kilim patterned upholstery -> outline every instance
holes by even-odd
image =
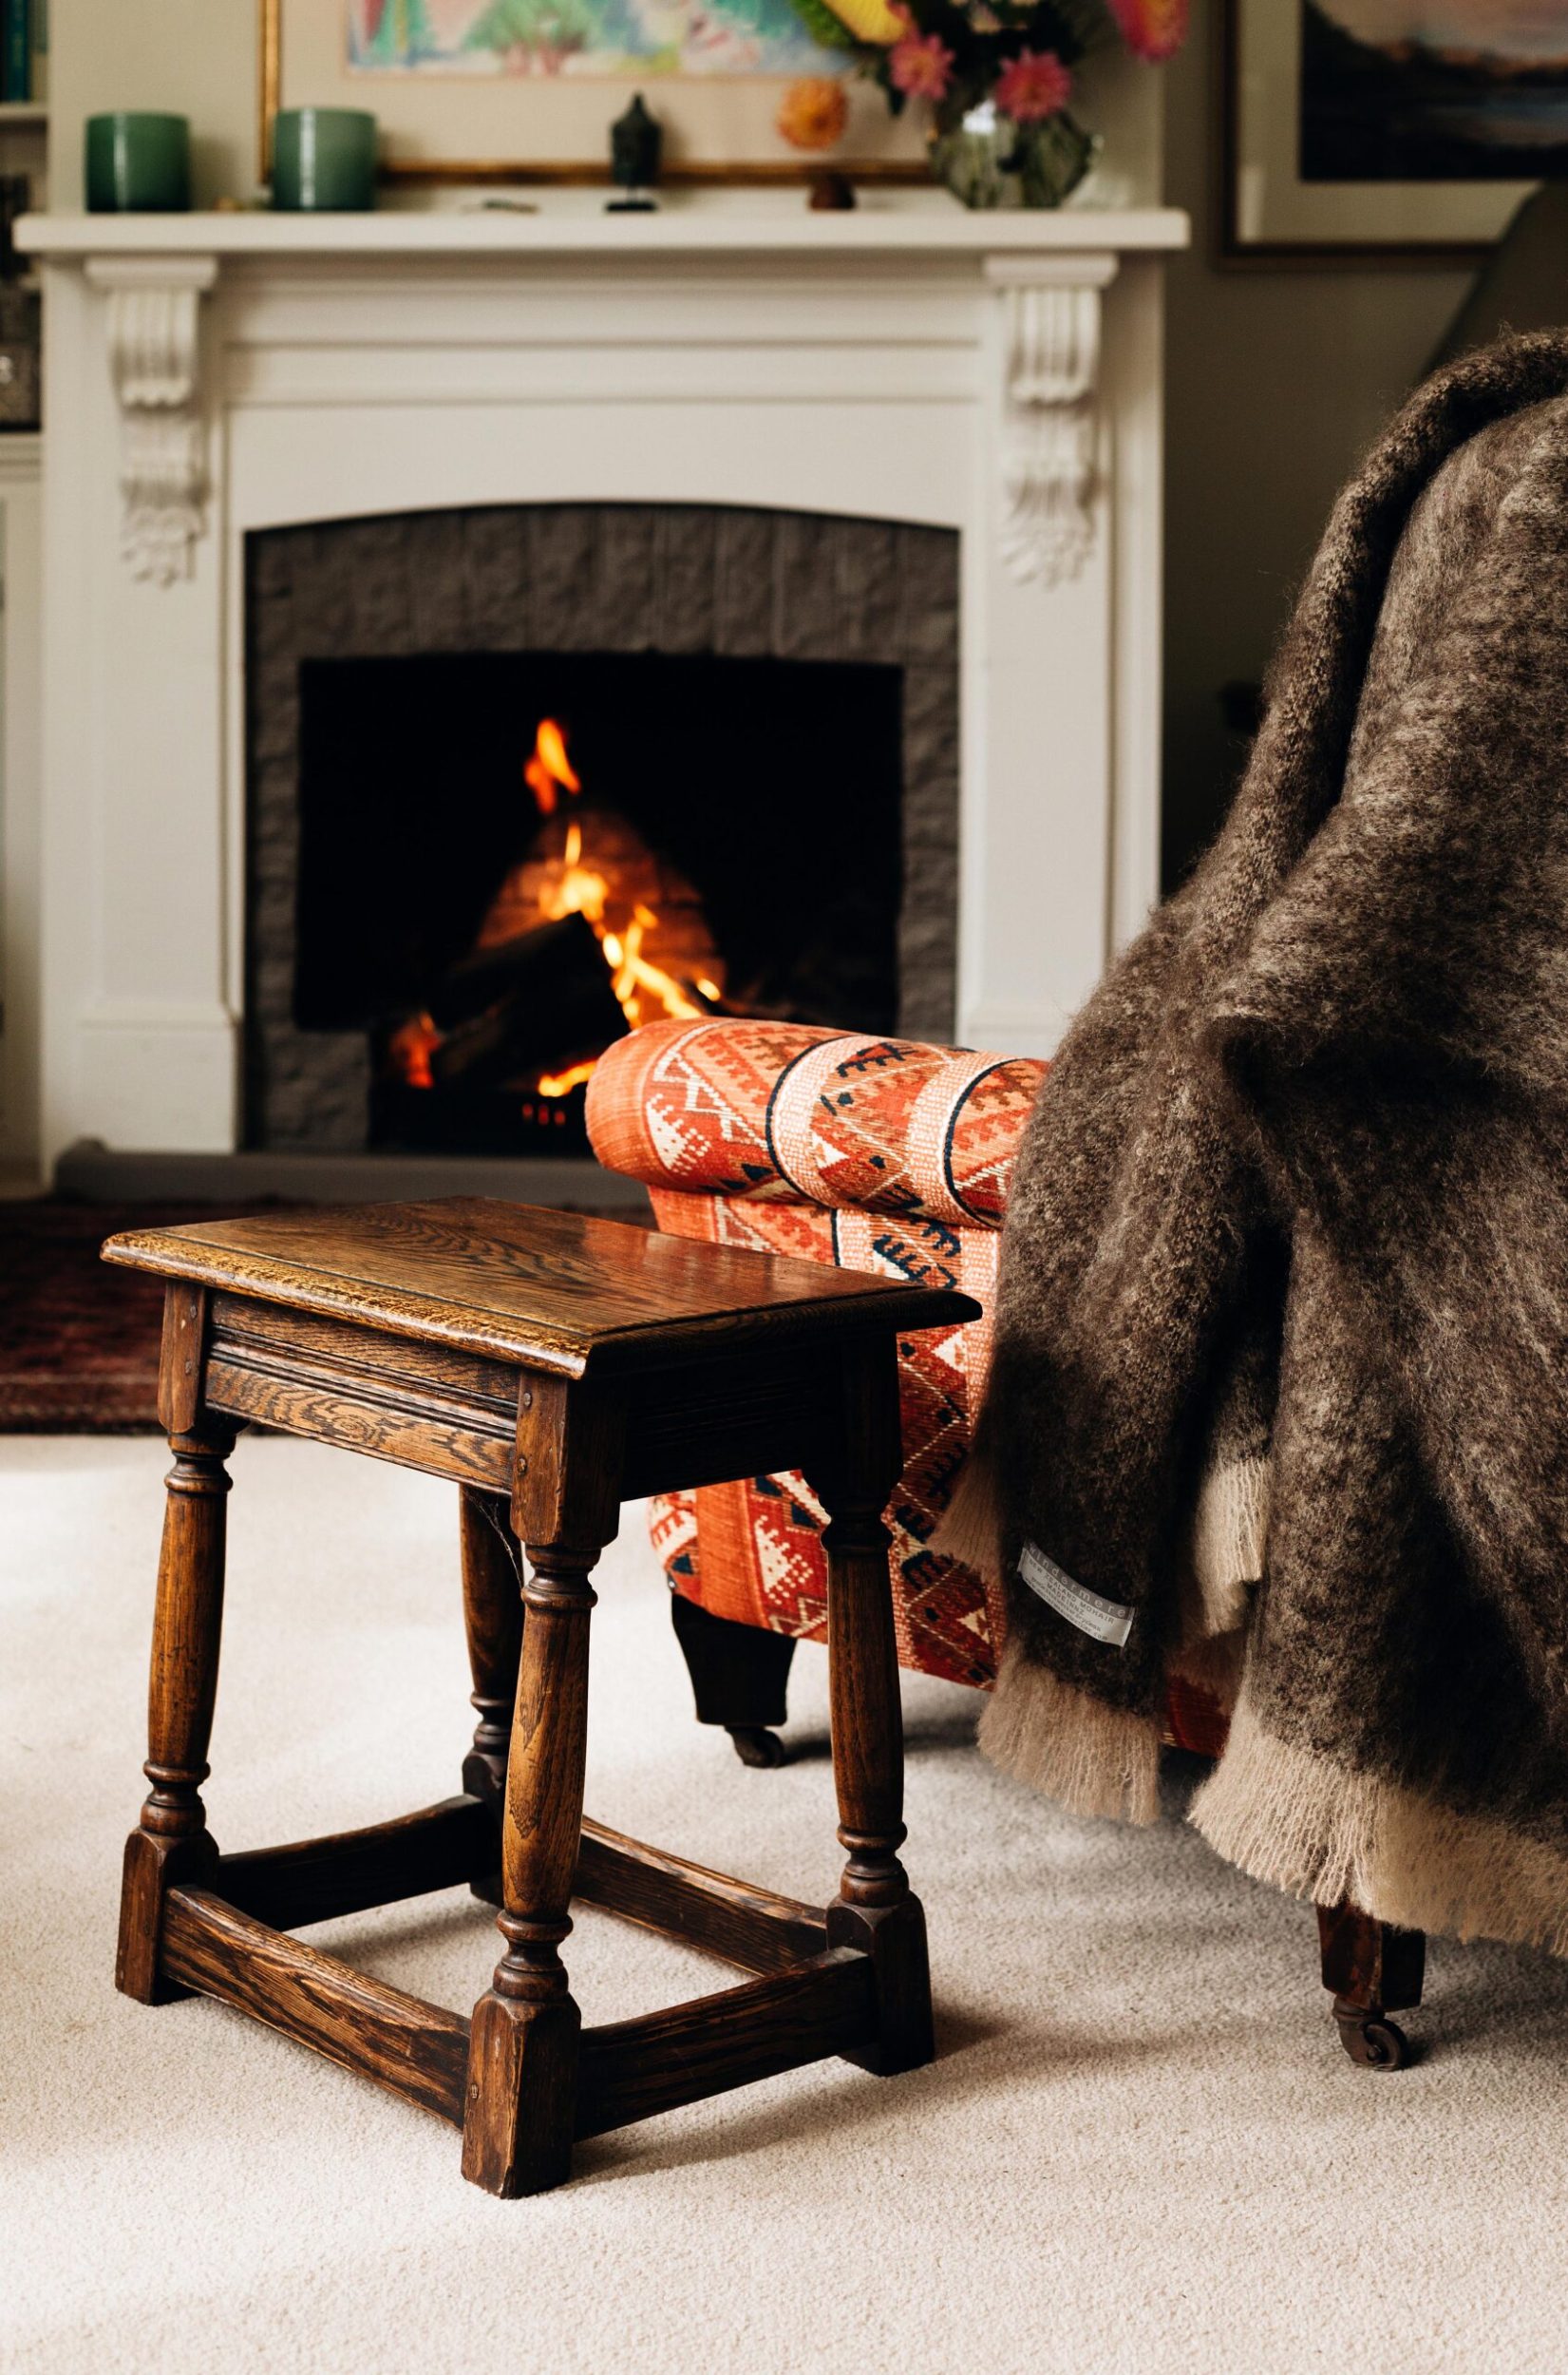
[[[659,1226],[668,1233],[958,1286],[990,1306],[1011,1169],[1047,1064],[761,1019],[652,1025],[628,1036],[601,1058],[589,1088],[588,1127],[600,1162],[649,1186]],[[984,1688],[993,1680],[1005,1618],[1001,1602],[973,1571],[929,1548],[963,1462],[991,1348],[986,1319],[963,1329],[908,1336],[899,1348],[906,1471],[892,1510],[896,1628],[903,1663]],[[717,1616],[800,1637],[822,1638],[826,1609],[821,1510],[800,1475],[784,1474],[700,1489],[655,1502],[652,1535],[672,1588]],[[1196,1700],[1171,1712],[1174,1736],[1192,1747],[1210,1747],[1215,1711]]]

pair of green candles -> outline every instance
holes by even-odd
[[[376,170],[376,120],[369,112],[349,109],[303,107],[278,111],[274,123],[273,206],[289,211],[365,211],[374,205]],[[184,212],[192,206],[190,123],[183,116],[150,112],[117,112],[89,118],[85,129],[85,193],[88,212]]]

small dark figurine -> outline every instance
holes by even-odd
[[[657,120],[650,114],[640,93],[635,95],[625,112],[611,128],[612,178],[621,195],[606,202],[608,211],[653,211],[658,204],[652,192],[659,178],[663,131]]]

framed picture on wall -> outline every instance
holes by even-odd
[[[1449,262],[1474,256],[1498,238],[1538,180],[1568,176],[1568,0],[1224,0],[1225,253],[1234,260],[1368,262],[1385,260]]]
[[[610,127],[638,90],[663,127],[664,179],[673,181],[785,182],[829,167],[863,178],[914,182],[928,179],[916,133],[890,119],[880,90],[847,74],[844,54],[817,43],[790,0],[260,0],[261,178],[270,170],[272,120],[279,106],[331,105],[368,108],[380,121],[384,179],[403,184],[606,181]],[[806,149],[787,140],[779,120],[803,107],[835,122],[841,93],[843,130],[829,147]]]

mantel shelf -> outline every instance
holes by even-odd
[[[544,193],[534,213],[450,209],[312,216],[235,212],[174,215],[45,215],[25,217],[17,226],[17,244],[27,251],[60,263],[98,256],[210,256],[222,259],[592,256],[604,259],[711,255],[982,256],[987,254],[1161,253],[1182,249],[1191,236],[1186,215],[1169,208],[1068,208],[1056,212],[969,212],[935,191],[869,193],[852,213],[813,213],[800,193],[673,194],[654,214],[608,215],[600,193]]]

